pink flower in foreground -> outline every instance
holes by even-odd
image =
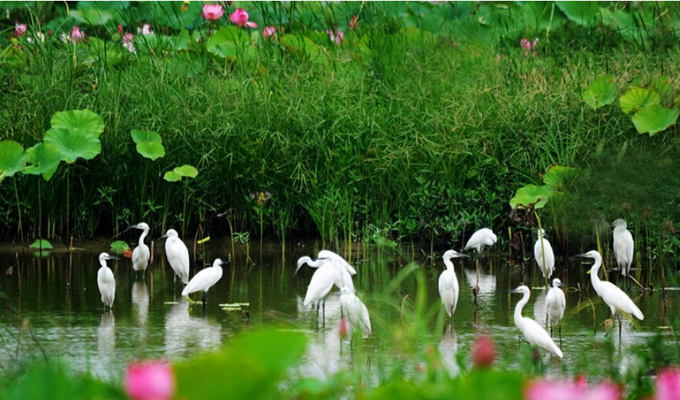
[[[128,365],[124,379],[124,386],[126,394],[133,400],[166,400],[171,398],[174,393],[175,387],[174,376],[170,366],[162,362],[141,362]]]
[[[523,50],[523,54],[526,56],[529,55],[529,51],[533,50],[533,53],[535,56],[539,54],[537,54],[537,50],[538,38],[536,38],[532,41],[531,42],[527,39],[526,38],[522,38],[520,42],[520,44]]]
[[[268,26],[264,28],[262,32],[263,37],[266,38],[273,37],[276,33],[276,28],[273,26]]]
[[[344,32],[342,31],[336,31],[334,32],[330,30],[326,30],[326,32],[329,36],[330,40],[334,42],[338,45],[342,45],[341,44],[344,38]]]
[[[256,23],[248,21],[249,17],[248,13],[243,9],[236,9],[229,17],[231,22],[241,27],[257,28],[258,26]]]
[[[351,19],[349,23],[349,29],[351,30],[355,30],[358,24],[358,16],[356,15],[354,15]]]
[[[349,325],[347,319],[343,317],[344,318],[340,318],[338,330],[339,328],[339,335],[341,339],[342,339],[346,338],[349,334]]]
[[[23,36],[26,32],[27,30],[27,26],[28,25],[24,24],[15,23],[15,25],[14,36],[18,38],[19,37]]]
[[[490,336],[486,335],[479,335],[475,340],[473,344],[472,351],[472,362],[475,367],[481,367],[481,368],[490,366],[493,364],[495,357],[495,346],[493,340]]]
[[[125,33],[123,36],[123,46],[129,51],[136,54],[136,50],[134,46],[134,38],[132,34],[130,33]]]
[[[658,374],[656,384],[656,393],[654,399],[657,400],[675,400],[680,399],[680,369],[664,369]]]
[[[121,37],[124,33],[123,28],[121,24],[118,24],[117,27],[118,32]]]
[[[575,399],[582,400],[621,400],[621,392],[618,386],[610,382],[604,381],[599,384],[589,388],[583,379],[575,381],[567,380],[539,380],[531,382],[525,391],[524,396],[526,400],[542,400],[546,399],[555,400],[571,400]]]
[[[219,20],[223,16],[224,12],[222,5],[218,4],[205,4],[202,9],[202,15],[205,19],[214,21]]]
[[[79,30],[81,29],[77,26],[74,26],[70,34],[70,40],[76,43],[83,41],[85,37],[84,33]]]

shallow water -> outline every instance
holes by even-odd
[[[104,379],[117,379],[130,359],[163,358],[177,361],[218,347],[240,332],[260,325],[285,326],[306,332],[310,339],[307,353],[297,369],[300,374],[322,378],[354,364],[347,340],[340,341],[337,327],[340,315],[339,292],[334,288],[325,303],[325,324],[316,320],[316,308],[301,304],[314,269],[305,267],[293,278],[297,258],[303,255],[315,256],[317,249],[310,245],[291,249],[283,256],[279,245],[267,245],[260,256],[256,243],[251,246],[249,263],[243,246],[225,268],[223,278],[208,292],[208,305],[204,311],[199,304],[190,304],[180,296],[181,283],[174,284],[172,271],[166,263],[161,244],[157,243],[153,263],[146,273],[135,276],[129,259],[121,259],[111,264],[117,283],[114,312],[104,312],[96,282],[99,252],[109,250],[103,245],[88,246],[88,250],[52,253],[41,258],[25,250],[0,252],[0,272],[15,265],[12,276],[0,278],[0,302],[3,312],[0,322],[0,364],[5,365],[17,360],[45,355],[65,357],[76,369],[87,370]],[[439,252],[434,260],[424,258],[418,250],[411,257],[406,249],[403,256],[355,252],[351,259],[358,272],[354,282],[358,293],[370,310],[374,334],[362,343],[367,357],[378,352],[401,354],[399,340],[392,340],[400,325],[400,307],[403,301],[407,304],[416,297],[417,280],[414,274],[406,278],[390,298],[382,295],[396,274],[413,260],[422,268],[427,285],[428,323],[417,346],[438,348],[451,375],[457,373],[456,353],[467,353],[476,334],[481,331],[492,334],[502,359],[511,366],[518,364],[518,355],[527,345],[520,342],[512,317],[515,305],[522,296],[506,293],[523,282],[533,287],[531,300],[522,313],[545,326],[545,294],[542,277],[532,260],[523,267],[512,266],[501,256],[489,254],[480,260],[478,311],[474,308],[472,288],[477,280],[474,260],[454,260],[461,291],[452,326],[448,320],[443,334],[435,321],[444,315],[437,292],[437,279],[444,267]],[[609,317],[608,307],[599,300],[589,284],[588,265],[559,259],[555,275],[568,285],[567,306],[562,332],[563,361],[542,353],[549,374],[595,366],[610,368],[611,359],[605,356],[606,339],[602,322]],[[620,341],[617,333],[611,335],[617,352],[615,366],[623,371],[633,366],[632,350],[646,352],[646,339],[664,329],[674,317],[678,291],[660,292],[650,293],[631,292],[646,319],[631,326],[624,322]],[[206,263],[217,257],[226,258],[231,251],[231,242],[214,242],[202,250]],[[225,311],[218,306],[223,303],[245,303],[249,318],[241,311]],[[611,272],[611,279],[618,279],[618,272]]]

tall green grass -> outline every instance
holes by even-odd
[[[109,52],[84,45],[62,45],[55,37],[25,50],[25,65],[19,69],[0,69],[4,89],[0,101],[0,133],[29,147],[43,136],[55,111],[89,108],[104,117],[106,130],[102,137],[102,154],[88,162],[78,161],[71,169],[71,221],[66,221],[66,175],[63,166],[50,182],[41,182],[44,227],[50,237],[106,235],[139,220],[149,221],[155,231],[186,225],[184,236],[192,237],[199,224],[212,226],[213,234],[229,234],[228,225],[215,214],[233,208],[233,231],[260,234],[261,220],[264,236],[293,237],[319,236],[326,243],[360,240],[376,229],[393,239],[422,241],[448,246],[476,228],[487,225],[500,232],[509,224],[507,203],[519,186],[540,181],[540,175],[553,163],[582,166],[587,159],[626,147],[663,146],[671,156],[678,153],[674,130],[651,139],[637,134],[629,118],[614,107],[593,111],[584,104],[580,93],[595,77],[610,72],[621,83],[640,78],[644,82],[657,75],[679,76],[677,48],[630,50],[624,42],[615,42],[603,51],[587,40],[569,41],[566,36],[552,35],[537,56],[523,56],[515,30],[501,27],[471,29],[470,17],[453,19],[470,12],[455,6],[440,35],[406,26],[402,16],[390,15],[391,9],[366,4],[359,32],[348,32],[346,45],[324,44],[327,61],[316,62],[287,52],[273,44],[257,47],[257,63],[228,62],[199,51],[156,51],[149,56],[139,42],[140,57],[124,53],[119,61]],[[38,235],[38,176],[15,176],[20,204],[11,185],[0,186],[3,238],[14,238],[19,218],[25,225],[21,239]],[[328,22],[358,12],[349,4],[304,13],[292,6],[274,14],[294,27],[322,29]],[[130,137],[131,129],[150,129],[162,134],[167,156],[154,162],[139,156]],[[182,164],[195,165],[201,173],[185,187],[162,180],[164,172]],[[271,212],[259,215],[248,194],[261,191],[272,192]],[[678,217],[678,210],[668,203],[658,205],[670,219]],[[268,7],[286,7],[280,4],[260,4],[261,15],[272,15]],[[360,37],[367,51],[358,51],[356,46]]]

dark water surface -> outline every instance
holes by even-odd
[[[181,283],[173,288],[173,274],[165,259],[162,242],[157,242],[151,269],[136,278],[129,259],[123,258],[111,264],[117,282],[114,312],[104,312],[97,287],[98,253],[109,250],[106,245],[87,246],[88,250],[53,253],[41,258],[25,250],[14,250],[0,251],[0,362],[4,365],[27,358],[62,356],[77,369],[90,371],[104,379],[117,379],[130,359],[163,358],[173,360],[184,359],[200,352],[218,348],[240,332],[263,325],[282,326],[306,332],[310,339],[307,354],[299,365],[299,374],[323,378],[355,362],[338,336],[339,292],[334,288],[325,303],[326,322],[317,329],[316,309],[301,304],[314,269],[305,267],[293,278],[297,259],[304,255],[315,256],[318,249],[311,245],[289,249],[284,256],[279,245],[266,245],[261,255],[258,244],[252,242],[249,263],[244,247],[240,246],[230,265],[225,265],[223,279],[209,291],[207,308],[203,312],[200,303],[192,305],[180,297]],[[523,267],[512,266],[501,256],[490,254],[481,260],[479,310],[475,311],[471,288],[476,283],[475,260],[454,260],[461,291],[452,329],[440,330],[443,310],[437,292],[437,278],[444,268],[440,251],[433,261],[406,249],[399,257],[393,252],[352,253],[351,261],[359,273],[354,278],[358,296],[365,302],[371,314],[374,334],[362,343],[367,355],[383,352],[399,354],[404,344],[392,339],[400,324],[401,304],[412,304],[418,285],[415,274],[409,275],[389,297],[384,295],[395,275],[413,260],[421,266],[426,282],[429,320],[420,342],[413,346],[438,348],[450,372],[456,374],[455,358],[458,352],[468,353],[475,334],[480,330],[492,334],[503,360],[513,366],[526,345],[519,342],[512,314],[521,296],[506,293],[523,282],[535,288],[523,313],[545,326],[545,294],[542,277],[532,259]],[[573,260],[558,260],[555,275],[568,285],[562,349],[565,356],[562,361],[542,353],[550,374],[596,366],[611,367],[606,351],[603,322],[609,317],[609,310],[591,288],[587,265]],[[665,329],[676,315],[677,291],[656,290],[652,293],[630,292],[645,316],[645,321],[623,324],[621,340],[613,333],[617,367],[624,371],[633,366],[632,350],[646,352],[646,339]],[[207,265],[216,257],[227,259],[231,250],[231,242],[211,243],[202,251]],[[224,311],[218,304],[247,302],[248,320],[242,310]],[[634,271],[642,282],[648,282],[647,270]],[[4,273],[11,266],[15,266],[13,275],[6,277]],[[615,270],[610,277],[615,282],[619,277]],[[577,290],[580,283],[582,295]]]

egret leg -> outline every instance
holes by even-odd
[[[324,296],[323,302],[322,319],[322,328],[326,329],[325,328],[325,298]]]
[[[202,300],[204,309],[206,306],[207,300],[206,302],[207,298],[207,292],[204,291]]]
[[[553,326],[552,322],[548,323],[550,324],[550,337],[553,337]]]
[[[558,324],[558,328],[560,344],[560,347],[562,347],[562,343],[561,328],[561,319]]]

